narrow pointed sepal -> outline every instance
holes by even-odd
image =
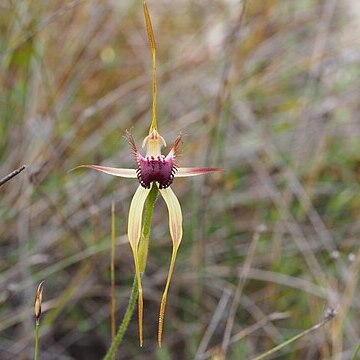
[[[175,177],[187,177],[200,175],[209,173],[214,172],[219,172],[223,170],[224,169],[218,168],[191,168],[179,167],[175,175]]]
[[[160,348],[162,345],[162,338],[164,322],[165,311],[166,309],[167,296],[173,271],[175,263],[178,247],[173,246],[173,250],[169,270],[166,285],[163,293],[161,302],[160,307],[159,315],[158,334],[158,344]]]
[[[71,170],[74,170],[80,168],[88,168],[103,172],[104,173],[109,174],[115,176],[126,178],[137,178],[136,169],[118,168],[109,167],[97,165],[81,165]]]
[[[141,276],[139,262],[138,247],[141,234],[142,218],[143,211],[145,202],[150,190],[144,188],[140,185],[137,189],[135,193],[131,202],[129,213],[128,222],[128,236],[130,245],[133,253],[135,269],[138,285],[139,294],[138,295],[138,310],[139,332],[139,338],[140,346],[142,346],[143,342],[143,296],[141,280]]]
[[[161,189],[159,190],[167,205],[169,214],[169,226],[173,244],[173,248],[171,260],[167,279],[161,302],[159,314],[158,337],[158,343],[161,348],[164,320],[166,306],[167,296],[174,268],[177,252],[182,239],[183,230],[182,229],[182,214],[180,204],[176,196],[170,187],[165,189]]]
[[[153,77],[152,94],[153,98],[152,111],[152,120],[149,132],[149,136],[154,130],[157,130],[157,121],[156,117],[157,109],[157,88],[156,65],[156,45],[150,15],[146,4],[144,0],[143,7],[145,20],[147,32],[148,36],[152,55],[153,71]]]

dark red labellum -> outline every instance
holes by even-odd
[[[159,188],[164,189],[168,187],[172,184],[176,170],[177,170],[173,158],[167,159],[163,156],[159,156],[156,158],[152,157],[148,157],[144,158],[142,157],[138,158],[138,164],[137,175],[140,183],[143,187],[148,189],[151,187],[151,183],[155,181],[159,183]]]

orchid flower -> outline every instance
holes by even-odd
[[[158,133],[156,114],[157,87],[156,82],[156,47],[149,12],[144,2],[144,13],[146,26],[152,54],[153,72],[153,80],[152,91],[153,95],[152,110],[152,119],[150,129],[142,144],[146,151],[145,157],[141,155],[130,132],[126,131],[126,136],[136,160],[136,169],[118,168],[96,165],[82,165],[78,167],[86,167],[112,175],[125,178],[137,178],[140,183],[132,199],[128,217],[128,237],[133,255],[136,275],[138,284],[138,310],[140,347],[142,343],[143,293],[141,282],[141,274],[142,270],[139,248],[142,232],[142,218],[145,202],[153,186],[157,186],[167,206],[169,214],[169,225],[173,248],[168,275],[160,307],[158,337],[159,346],[161,346],[164,316],[168,291],[179,246],[182,239],[182,213],[179,201],[170,186],[176,177],[186,177],[199,175],[222,170],[218,168],[187,168],[179,167],[177,159],[179,152],[179,147],[182,141],[181,134],[177,137],[169,153],[165,157],[161,152],[161,148],[166,145],[164,138]]]

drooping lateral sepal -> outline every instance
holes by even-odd
[[[140,185],[136,191],[132,199],[129,212],[128,223],[128,237],[133,254],[134,260],[135,270],[138,283],[138,288],[139,292],[138,297],[138,312],[139,332],[139,336],[140,346],[142,346],[143,338],[143,331],[142,327],[143,319],[143,293],[142,289],[140,268],[139,261],[139,257],[138,248],[141,234],[142,220],[143,211],[145,202],[148,195],[149,195],[150,189],[146,189]]]
[[[163,325],[166,306],[167,296],[174,267],[177,253],[179,246],[181,242],[183,232],[182,225],[182,213],[180,204],[176,196],[170,187],[166,189],[160,190],[160,192],[166,203],[168,209],[169,215],[169,227],[172,240],[173,244],[173,248],[167,280],[163,294],[159,314],[158,337],[158,343],[161,348],[162,341]]]

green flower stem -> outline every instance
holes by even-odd
[[[117,333],[113,341],[104,358],[104,360],[111,360],[114,358],[116,351],[122,340],[132,316],[135,306],[138,295],[138,284],[136,276],[134,276],[134,279],[130,297],[127,309],[122,321],[120,325]]]
[[[35,343],[34,356],[34,360],[38,360],[39,341],[39,329],[40,325],[38,320],[36,320],[35,329]]]
[[[150,231],[151,227],[151,221],[154,207],[158,194],[158,186],[154,183],[148,196],[147,201],[145,205],[145,218],[140,241],[139,248],[139,265],[140,271],[142,274],[145,270],[147,258],[149,242]]]
[[[158,192],[158,187],[154,183],[148,196],[147,201],[145,205],[145,216],[143,228],[139,246],[139,255],[140,271],[144,272],[146,264],[148,250],[149,238],[151,226],[151,222],[153,211],[154,206],[157,198]],[[111,360],[113,359],[126,331],[134,311],[136,302],[138,295],[138,283],[135,275],[129,301],[128,306],[122,321],[118,329],[118,331],[113,341],[104,358],[104,360]]]

